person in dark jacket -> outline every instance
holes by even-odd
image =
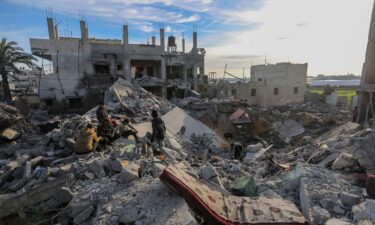
[[[152,135],[151,140],[152,142],[157,141],[163,141],[165,137],[165,132],[166,130],[165,125],[163,121],[159,116],[157,111],[156,110],[152,110]]]
[[[165,137],[166,128],[165,127],[164,121],[160,118],[158,113],[156,110],[152,110],[152,131],[151,142],[155,142],[157,143],[160,150],[162,153],[162,148],[164,144],[163,141]]]

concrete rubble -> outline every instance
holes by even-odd
[[[182,198],[157,179],[168,166],[182,162],[189,165],[188,174],[203,184],[210,185],[222,193],[230,194],[232,186],[241,179],[251,181],[251,195],[289,201],[294,204],[311,224],[371,224],[375,219],[375,206],[373,193],[374,181],[371,175],[375,173],[374,130],[361,128],[358,124],[348,122],[348,113],[329,106],[309,103],[279,107],[261,108],[251,107],[241,102],[225,100],[207,100],[190,97],[180,101],[169,101],[155,96],[138,86],[120,79],[105,93],[105,102],[113,119],[131,118],[140,138],[140,144],[122,137],[102,151],[81,155],[73,154],[74,134],[88,123],[98,124],[95,114],[96,107],[82,115],[61,115],[52,117],[36,110],[26,119],[13,107],[0,103],[0,131],[12,130],[13,135],[1,135],[0,143],[0,224],[17,224],[21,222],[57,224],[177,224],[185,225],[204,224],[200,215]],[[151,131],[151,109],[157,109],[161,114],[167,129],[165,144],[160,155],[153,155],[152,146],[146,147],[147,133]],[[234,145],[241,148],[240,157],[234,157]]]

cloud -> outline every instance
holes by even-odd
[[[165,32],[169,33],[167,32],[173,32],[173,30],[170,26],[166,26],[165,28]]]
[[[368,0],[285,0],[270,0],[259,10],[226,11],[226,15],[233,15],[231,19],[235,21],[253,22],[261,24],[256,30],[238,30],[231,32],[225,43],[207,48],[208,57],[215,57],[210,54],[219,55],[248,54],[263,55],[267,54],[267,61],[272,64],[281,61],[289,61],[297,63],[309,63],[309,74],[314,75],[321,73],[345,74],[349,72],[360,74],[365,54],[373,0]],[[229,60],[225,63],[238,65],[237,59]],[[241,71],[241,66],[236,70]]]
[[[155,30],[152,26],[146,25],[142,25],[140,28],[141,31],[148,33],[154,32]]]
[[[176,23],[185,23],[198,21],[200,18],[196,13],[195,15],[193,15],[189,17],[183,18],[176,20]]]
[[[38,0],[4,0],[8,3],[43,11],[47,7],[52,7],[57,17],[67,15],[74,18],[78,18],[78,12],[83,10],[88,21],[91,26],[98,21],[105,21],[109,24],[117,24],[126,23],[140,31],[148,33],[156,31],[156,27],[165,27],[166,32],[178,34],[185,31],[187,50],[191,43],[192,22],[198,26],[198,46],[206,48],[206,72],[213,71],[222,71],[225,64],[235,71],[242,73],[242,67],[247,67],[252,64],[263,63],[265,54],[269,63],[276,63],[282,61],[289,61],[297,63],[309,62],[309,74],[330,73],[330,74],[352,72],[359,75],[364,59],[373,0],[238,0],[234,1],[224,0],[90,0],[83,1],[69,0],[56,0],[52,1]]]

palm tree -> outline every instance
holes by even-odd
[[[11,101],[12,97],[9,86],[8,78],[9,72],[19,72],[19,69],[15,66],[18,64],[23,64],[29,67],[33,66],[34,64],[35,57],[28,53],[25,53],[22,48],[18,46],[18,43],[13,41],[7,42],[7,38],[2,38],[0,45],[0,73],[2,77],[3,96],[5,101]]]

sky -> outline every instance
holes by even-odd
[[[88,24],[90,37],[114,39],[122,39],[122,24],[128,24],[130,43],[146,43],[154,35],[159,39],[159,28],[164,26],[167,36],[174,35],[177,39],[177,48],[181,49],[181,40],[183,33],[187,43],[186,49],[190,49],[192,45],[192,30],[198,30],[198,47],[206,49],[206,59],[205,72],[217,72],[218,76],[222,76],[226,63],[228,72],[242,76],[245,67],[245,76],[249,76],[251,65],[282,62],[303,63],[308,63],[308,75],[313,76],[320,74],[331,75],[352,73],[360,76],[366,51],[373,0],[185,0],[0,0],[0,38],[4,37],[18,42],[26,51],[30,52],[29,38],[48,38],[48,34],[46,22],[46,9],[52,9],[53,17],[58,26],[60,36],[80,36],[79,29],[79,19],[84,18]]]

